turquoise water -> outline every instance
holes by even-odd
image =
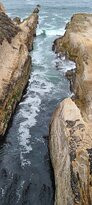
[[[69,83],[65,77],[65,72],[69,69],[75,68],[74,63],[69,61],[62,55],[61,59],[52,52],[52,44],[55,39],[64,33],[64,29],[66,24],[69,20],[72,15],[77,12],[87,12],[91,13],[92,7],[92,2],[83,0],[84,1],[66,0],[64,1],[60,0],[54,1],[56,0],[38,0],[40,1],[32,0],[3,0],[2,2],[4,3],[7,9],[7,13],[12,17],[19,16],[22,18],[27,17],[36,5],[40,3],[41,7],[39,22],[39,25],[37,29],[37,37],[34,42],[34,49],[32,53],[32,73],[31,73],[27,89],[21,101],[17,107],[16,111],[13,117],[12,122],[7,132],[5,140],[1,143],[0,148],[0,205],[45,205],[54,205],[54,181],[52,169],[50,161],[49,153],[48,148],[48,135],[49,124],[51,117],[52,113],[60,101],[67,97],[71,95],[69,87]],[[43,30],[45,30],[46,36],[43,35]]]

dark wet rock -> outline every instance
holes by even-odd
[[[39,9],[37,8],[32,12],[34,13],[38,13],[39,11]]]
[[[66,75],[67,78],[70,82],[70,88],[71,92],[74,92],[75,81],[76,75],[76,70],[74,69],[70,70],[68,70],[65,75]]]
[[[92,148],[87,150],[89,155],[90,168],[90,173],[92,176]],[[92,183],[91,181],[91,185],[92,187]]]
[[[21,23],[21,21],[20,17],[16,17],[12,20],[16,23],[19,24]]]
[[[10,44],[13,37],[14,38],[18,33],[19,31],[20,33],[21,29],[15,25],[11,19],[4,13],[0,12],[0,43],[1,45],[4,39],[6,39]]]
[[[6,178],[8,176],[7,171],[4,167],[1,171],[1,176],[2,178]]]

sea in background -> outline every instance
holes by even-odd
[[[70,19],[73,14],[79,12],[85,12],[92,13],[92,0],[38,0],[2,0],[1,2],[5,5],[8,15],[13,18],[17,16],[21,17],[22,19],[28,16],[36,6],[37,4],[41,4],[41,8],[39,20],[39,24],[37,30],[37,36],[34,42],[34,49],[31,54],[32,56],[32,70],[26,91],[21,101],[17,107],[16,111],[13,117],[7,133],[4,140],[0,145],[0,205],[54,205],[54,190],[55,192],[53,172],[51,165],[48,147],[49,125],[52,113],[59,103],[61,101],[65,98],[71,95],[69,85],[69,83],[65,77],[65,72],[70,69],[75,68],[75,64],[67,59],[63,55],[60,60],[60,58],[52,52],[52,44],[55,39],[60,36],[64,34],[66,24]]]

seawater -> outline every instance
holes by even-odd
[[[51,116],[54,110],[61,100],[71,95],[69,85],[69,83],[65,77],[65,72],[70,69],[75,68],[75,64],[67,59],[63,56],[60,58],[52,52],[52,44],[55,39],[60,36],[64,34],[66,24],[70,19],[73,14],[79,12],[87,12],[91,13],[92,4],[91,0],[84,0],[80,1],[70,0],[38,0],[3,0],[3,2],[6,7],[8,15],[12,18],[19,15],[22,19],[26,17],[30,14],[37,4],[41,4],[41,8],[39,20],[39,24],[37,30],[37,36],[34,42],[34,49],[32,53],[32,70],[26,91],[21,101],[17,107],[16,111],[13,117],[12,122],[9,128],[4,140],[0,145],[0,205],[46,205],[54,205],[54,181],[52,169],[49,154],[48,148],[49,126]]]

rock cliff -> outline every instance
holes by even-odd
[[[33,41],[34,37],[36,33],[36,29],[38,21],[38,13],[39,9],[37,7],[37,12],[33,12],[30,16],[18,25],[12,20],[8,17],[2,5],[0,3],[0,136],[4,135],[6,130],[11,116],[14,111],[17,104],[20,100],[24,89],[28,81],[31,65],[31,58],[28,51],[32,49]]]
[[[56,192],[55,205],[92,205],[92,57],[91,53],[92,49],[92,14],[75,14],[71,19],[70,23],[68,23],[66,27],[66,31],[64,36],[56,39],[53,45],[53,49],[58,53],[58,52],[68,56],[71,60],[75,61],[76,65],[75,74],[69,76],[69,78],[73,77],[72,84],[74,95],[73,99],[69,98],[60,103],[53,115],[50,126],[50,139],[49,139],[51,159],[54,170],[55,178]]]

